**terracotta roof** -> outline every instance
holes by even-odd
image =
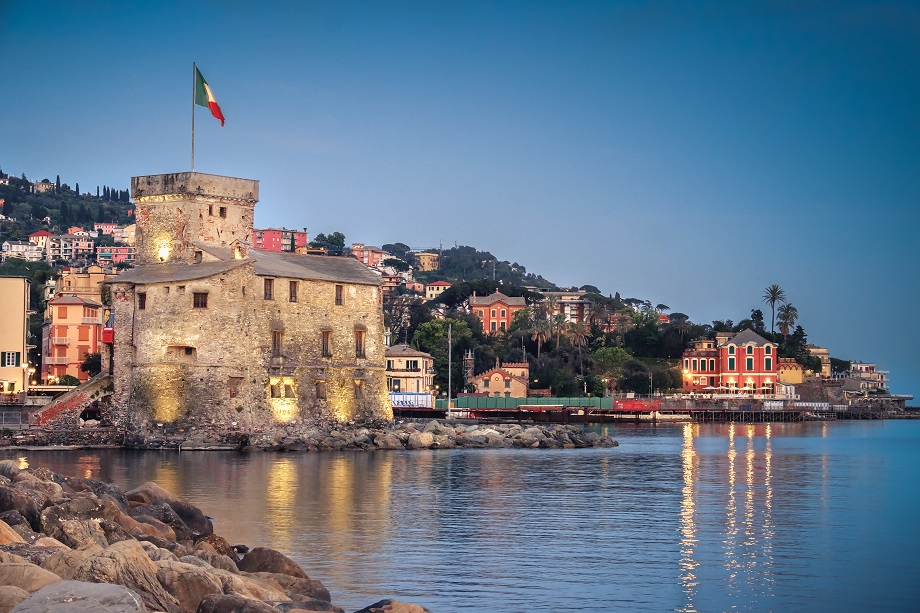
[[[397,344],[386,349],[385,354],[386,357],[422,357],[432,359],[431,355],[413,348],[406,344]]]
[[[99,308],[103,306],[101,303],[88,299],[72,295],[65,295],[53,299],[48,302],[48,304],[57,306],[62,305],[74,305],[78,304],[94,308]]]
[[[50,232],[45,230],[39,230],[29,235],[29,237],[44,236],[52,236],[54,235]]]
[[[470,302],[474,306],[486,306],[500,301],[509,306],[526,306],[526,299],[523,297],[509,297],[497,291],[489,296],[484,297],[473,295]]]
[[[427,284],[427,286],[448,286],[448,287],[452,285],[450,282],[442,281],[437,281]]]

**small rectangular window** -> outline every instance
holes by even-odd
[[[365,332],[360,330],[355,330],[355,350],[356,358],[365,358]]]
[[[58,318],[61,319],[66,319],[67,317],[67,307],[63,306],[59,306],[61,307],[58,307]]]
[[[344,301],[343,294],[343,286],[336,284],[335,287],[335,305],[339,306],[343,305]]]
[[[280,383],[271,384],[270,388],[271,394],[271,398],[282,398],[282,388]]]
[[[137,306],[138,310],[144,310],[146,307],[146,300],[147,296],[146,292],[137,292],[137,299],[138,301]]]
[[[194,292],[193,297],[193,304],[194,308],[199,309],[206,309],[208,304],[208,293],[204,292]]]
[[[213,205],[209,205],[208,208],[208,214],[209,216],[213,216]]]
[[[289,281],[289,301],[296,303],[298,300],[297,292],[298,293],[298,281]]]
[[[317,399],[326,399],[326,382],[322,380],[318,380],[316,383],[316,395]]]
[[[283,331],[278,330],[274,330],[272,333],[272,357],[281,357],[282,353],[283,335]]]
[[[483,387],[488,389],[490,381],[489,379],[485,379],[484,381],[483,379]]]
[[[354,380],[354,397],[357,399],[364,399],[364,380]]]
[[[225,207],[219,207],[219,216],[223,218],[227,218],[227,208]]]
[[[747,357],[746,360],[746,370],[751,371],[755,370],[754,369],[754,361],[753,357]]]
[[[505,380],[504,383],[505,388],[510,388],[511,381],[509,380]]]
[[[230,398],[234,398],[239,396],[240,392],[240,387],[242,383],[243,377],[234,377],[232,376],[228,378],[228,384],[229,394]]]
[[[501,317],[504,318],[506,317],[506,311],[507,310],[503,309],[501,311]]]
[[[728,360],[728,370],[731,371],[735,370],[735,358],[733,357],[729,357]]]
[[[293,398],[294,396],[293,388],[292,384],[288,383],[285,383],[283,387],[284,393],[284,397],[289,398]]]
[[[490,327],[491,331],[495,331],[496,329],[496,323],[497,322],[493,321],[490,323]]]
[[[765,371],[771,371],[772,369],[772,358],[767,357],[766,359],[765,357],[764,365]]]
[[[264,300],[273,300],[273,279],[264,279]]]
[[[321,347],[322,351],[322,357],[332,357],[331,338],[331,331],[322,331],[322,343]]]

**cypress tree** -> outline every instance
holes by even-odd
[[[55,193],[60,194],[61,192],[61,185],[60,176],[58,175],[56,176],[55,189]]]
[[[100,189],[98,185],[97,184],[96,196],[97,200],[100,196]]]
[[[75,192],[78,197],[80,196],[80,192],[79,183],[77,182],[75,186]]]

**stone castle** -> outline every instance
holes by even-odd
[[[109,420],[132,431],[147,432],[162,424],[253,432],[286,424],[290,426],[393,418],[386,387],[381,285],[378,277],[356,259],[254,251],[249,248],[259,181],[189,172],[131,178],[131,189],[137,217],[137,266],[110,280],[115,339],[110,360],[114,389],[109,412]]]

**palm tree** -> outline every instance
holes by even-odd
[[[773,284],[766,288],[763,296],[764,302],[771,306],[771,334],[774,334],[775,322],[775,306],[777,302],[786,302],[786,296],[784,291],[778,284]]]
[[[566,326],[565,333],[566,337],[577,350],[579,357],[579,361],[580,369],[583,374],[583,357],[582,352],[589,336],[588,332],[584,324],[578,323],[571,323]]]
[[[533,327],[530,330],[532,333],[531,339],[537,343],[537,359],[539,360],[541,353],[542,344],[546,342],[551,336],[551,332],[548,323],[545,319],[539,318],[534,321]]]
[[[797,309],[790,303],[785,303],[778,308],[778,321],[784,340],[788,335],[789,329],[795,325],[798,315]]]
[[[671,328],[677,331],[682,342],[684,340],[686,333],[690,331],[692,325],[687,315],[682,313],[674,313],[671,317],[671,322],[670,324]]]
[[[554,331],[556,339],[556,347],[558,348],[562,331],[565,326],[567,322],[566,316],[562,314],[554,314],[551,319],[551,325]]]

